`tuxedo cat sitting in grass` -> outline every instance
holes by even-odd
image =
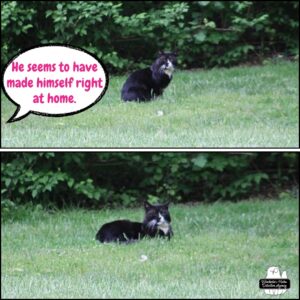
[[[96,239],[103,243],[112,242],[128,243],[134,241],[147,237],[153,238],[154,237],[167,237],[169,240],[173,234],[173,232],[170,224],[171,222],[171,218],[168,209],[168,204],[159,204],[153,205],[147,202],[144,202],[145,214],[144,220],[142,223],[138,222],[134,222],[127,220],[119,220],[104,224],[99,230],[96,235]]]
[[[150,67],[140,70],[133,72],[128,78],[124,84],[121,93],[121,98],[125,101],[148,101],[159,96],[163,94],[163,90],[167,87],[172,79],[172,75],[176,64],[176,58],[177,54],[174,52],[167,53],[163,52],[159,52],[158,57]]]

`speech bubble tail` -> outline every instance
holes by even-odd
[[[18,121],[26,117],[30,112],[31,111],[25,108],[23,110],[21,106],[20,105],[13,115],[7,122],[7,123],[11,123],[17,121]]]

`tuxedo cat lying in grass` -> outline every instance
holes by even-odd
[[[177,54],[174,52],[169,53],[159,52],[158,57],[150,67],[140,70],[133,72],[128,78],[123,86],[121,93],[121,98],[125,101],[147,101],[152,99],[163,94],[163,90],[167,87],[170,82],[172,78],[172,74],[174,70],[176,63],[176,58]]]
[[[145,237],[151,237],[151,238],[159,236],[162,237],[167,237],[169,240],[173,234],[173,232],[170,224],[171,222],[171,218],[168,209],[168,204],[161,204],[153,205],[147,202],[144,202],[145,214],[144,220],[142,223],[138,222],[134,222],[127,220],[119,220],[104,224],[99,230],[96,235],[96,239],[103,243],[108,242],[129,242],[133,241],[138,240]]]

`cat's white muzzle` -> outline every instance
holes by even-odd
[[[175,68],[174,67],[173,63],[169,60],[168,60],[166,64],[164,64],[161,68],[162,71],[171,78]]]

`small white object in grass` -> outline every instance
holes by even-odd
[[[146,255],[141,255],[140,260],[142,262],[146,261],[148,258]]]
[[[157,116],[163,116],[164,114],[165,113],[161,110],[158,110],[157,112]]]
[[[21,272],[25,271],[24,270],[23,268],[13,268],[12,271]]]

